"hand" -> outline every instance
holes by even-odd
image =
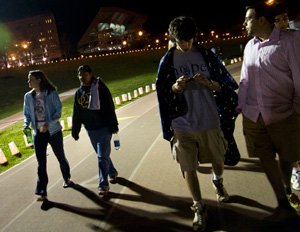
[[[212,90],[214,91],[221,92],[221,87],[219,83],[215,81],[211,81],[203,74],[196,74],[193,78],[195,81],[203,85],[208,87]]]
[[[206,86],[210,85],[212,82],[203,74],[201,74],[197,73],[193,78],[195,81]]]
[[[44,125],[39,129],[41,133],[46,133],[48,130],[48,125],[46,124]]]
[[[77,134],[72,133],[72,136],[76,142],[79,138],[79,135]]]
[[[190,81],[190,78],[186,78],[183,76],[181,76],[181,77],[177,79],[176,83],[172,86],[172,91],[176,93],[176,92],[180,92],[184,91],[187,87],[187,82]]]

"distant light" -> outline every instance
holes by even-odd
[[[157,38],[155,41],[158,45],[159,41]]]
[[[143,34],[142,30],[141,32],[140,30],[138,33],[139,36],[142,36]]]
[[[123,41],[122,43],[125,47],[127,45],[127,41]]]
[[[269,5],[269,6],[274,4],[276,2],[273,0],[269,0],[265,3],[268,5]]]

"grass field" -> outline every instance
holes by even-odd
[[[23,105],[23,97],[26,92],[30,90],[27,83],[28,72],[33,69],[40,69],[44,71],[48,77],[57,87],[59,93],[75,88],[79,87],[79,82],[77,78],[77,67],[83,64],[87,64],[91,66],[95,76],[100,76],[109,88],[113,97],[120,96],[125,93],[131,92],[132,96],[135,89],[149,85],[155,82],[158,67],[160,59],[166,51],[165,49],[145,51],[101,57],[87,58],[42,65],[34,67],[28,67],[9,69],[8,73],[4,70],[0,70],[0,120],[15,113],[22,111]],[[20,122],[0,132],[0,147],[6,156],[8,161],[6,165],[0,165],[0,173],[1,173],[30,156],[34,153],[34,150],[25,146],[22,130],[22,126],[23,122]],[[209,48],[213,46],[222,46],[224,57],[229,57],[240,56],[239,47],[239,43],[245,43],[246,39],[231,41],[221,41],[217,44],[204,44],[205,47]],[[62,101],[63,107],[61,120],[65,120],[66,129],[63,136],[70,134],[67,125],[67,117],[72,116],[73,99],[72,97]],[[13,140],[21,153],[16,156],[12,156],[8,145]]]

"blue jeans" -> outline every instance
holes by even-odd
[[[99,181],[99,185],[98,189],[101,190],[109,190],[109,186],[108,177],[109,176],[112,178],[118,175],[118,173],[113,164],[112,160],[110,159],[111,147],[111,143],[112,133],[109,129],[105,127],[98,130],[90,131],[87,130],[90,139],[94,149],[96,151],[98,159]]]
[[[38,169],[37,167],[38,175],[37,185],[36,187],[35,194],[45,196],[47,196],[47,186],[48,182],[47,169],[47,160],[46,156],[47,148],[49,142],[55,155],[58,160],[64,181],[67,182],[70,177],[71,177],[69,164],[65,156],[63,145],[63,136],[61,131],[56,133],[51,136],[49,132],[44,133],[40,133],[38,129],[36,136],[33,136],[34,147],[38,164]]]

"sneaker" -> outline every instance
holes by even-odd
[[[281,207],[277,207],[274,213],[270,216],[265,217],[263,220],[265,223],[269,223],[271,224],[276,223],[280,223],[289,220],[297,218],[297,213],[293,208],[289,209],[286,209]]]
[[[103,189],[99,190],[99,195],[103,196],[107,196],[109,192],[109,190],[106,190]]]
[[[40,195],[37,199],[37,201],[48,201],[48,197],[43,195],[41,197]]]
[[[298,190],[300,190],[300,171],[296,171],[298,172],[292,174],[291,181],[293,189]]]
[[[192,206],[191,207],[192,212],[193,211],[195,215],[193,221],[193,230],[196,231],[205,231],[206,227],[206,223],[208,215],[207,214],[207,206],[194,205]]]
[[[115,183],[117,183],[118,174],[114,175],[116,176],[111,176],[109,177],[110,181],[110,182],[114,184]]]
[[[293,193],[289,195],[287,195],[288,201],[289,199],[290,204],[295,210],[300,211],[300,201],[297,195]]]
[[[223,185],[223,178],[222,178],[218,180],[212,180],[213,186],[215,189],[215,191],[217,199],[220,203],[227,202],[229,200],[229,196],[224,186]]]
[[[64,182],[63,184],[63,188],[66,188],[71,187],[75,184],[74,183],[70,178],[68,181],[69,182]]]

